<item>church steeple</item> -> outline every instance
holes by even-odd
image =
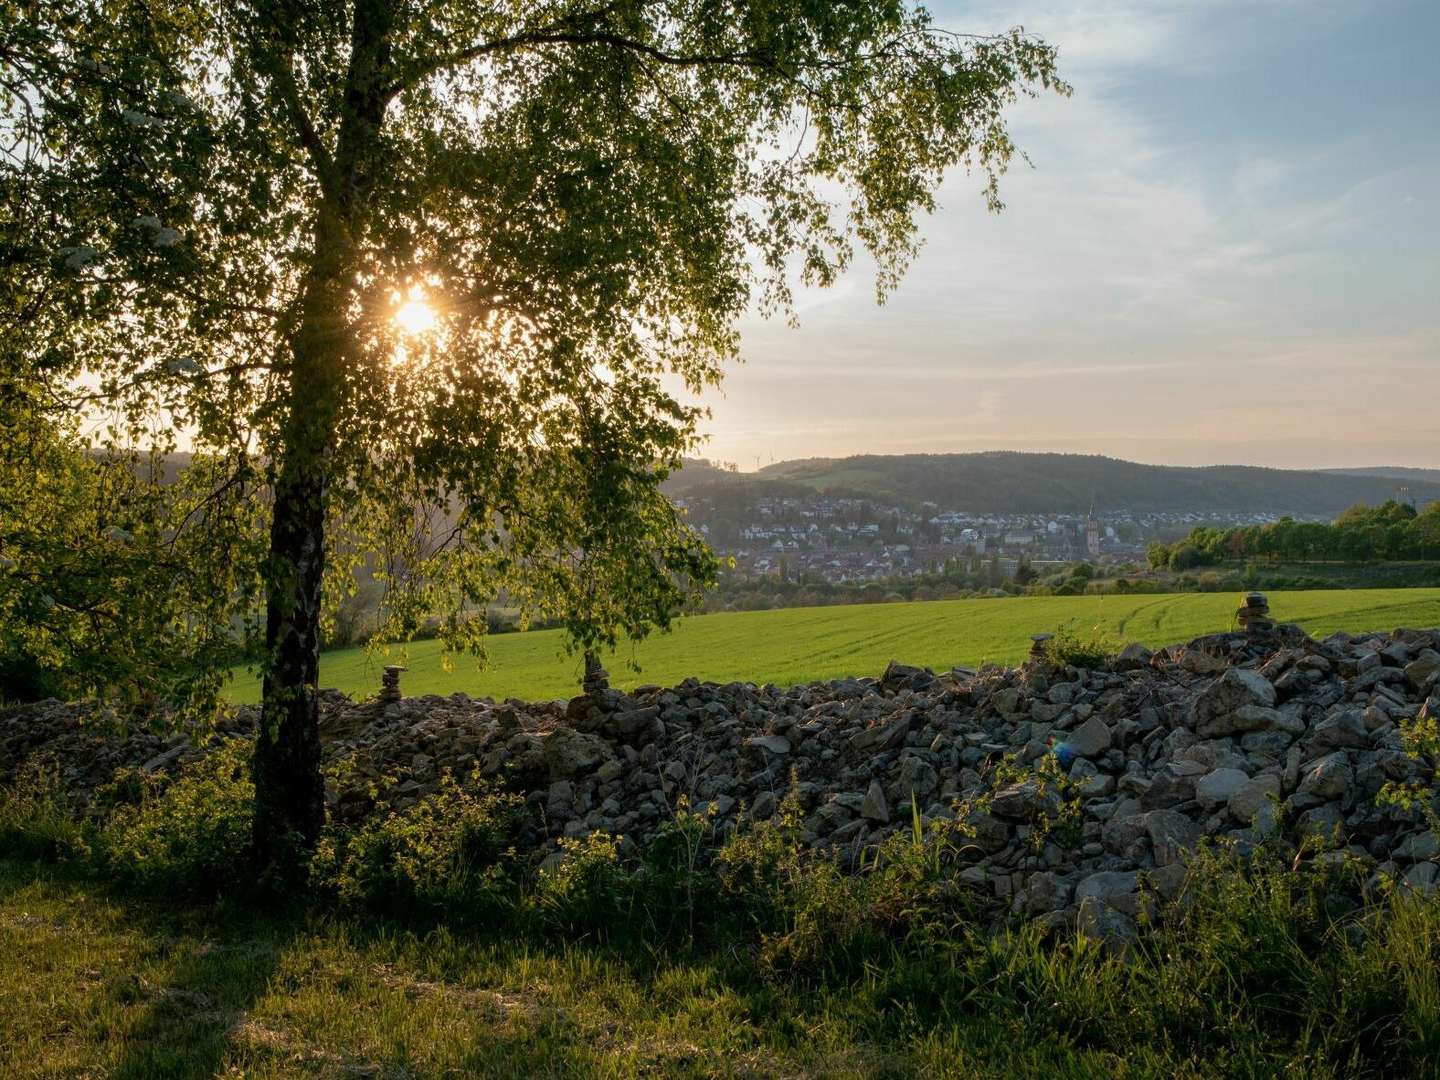
[[[1100,553],[1100,528],[1098,520],[1095,515],[1095,499],[1092,491],[1092,498],[1085,522],[1086,548],[1088,554],[1093,557],[1098,557]]]

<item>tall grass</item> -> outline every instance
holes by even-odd
[[[466,1071],[453,1035],[422,1045],[407,1035],[437,987],[452,986],[465,956],[505,954],[505,980],[575,980],[548,991],[591,1004],[630,995],[624,1028],[672,1029],[678,1013],[720,1008],[714,1030],[684,1026],[706,1067],[678,1072],[720,1074],[735,1045],[826,1055],[810,1041],[819,1031],[853,1074],[1397,1077],[1435,1075],[1440,1055],[1440,901],[1398,891],[1375,894],[1343,859],[1303,859],[1277,846],[1246,857],[1209,849],[1196,857],[1178,902],[1160,912],[1123,956],[1067,931],[1047,933],[964,883],[973,853],[964,815],[926,822],[912,806],[911,824],[846,867],[807,848],[798,799],[787,797],[775,818],[722,836],[711,819],[682,809],[645,851],[601,834],[570,845],[540,866],[515,840],[527,826],[515,797],[449,781],[426,801],[328,836],[305,909],[245,932],[278,951],[329,949],[359,965],[363,941],[401,942],[430,989],[379,1014],[409,1061]],[[0,798],[0,857],[43,878],[43,859],[68,861],[126,910],[142,912],[156,887],[175,889],[243,862],[246,837],[228,825],[246,795],[244,782],[221,761],[100,807],[80,824],[45,770]],[[324,1044],[354,1030],[377,993],[364,970],[331,970],[324,1009],[307,1006],[307,1037]],[[234,911],[191,904],[153,924],[156,941],[173,939],[172,917],[217,934]],[[544,1024],[524,1027],[514,1052],[528,1062],[555,1032]],[[54,953],[32,958],[39,981],[68,979]],[[2,921],[33,917],[7,892],[0,894]],[[13,1020],[36,1048],[49,1045],[29,1016]],[[49,986],[52,1001],[83,997],[83,988],[58,981]],[[0,1000],[22,974],[0,957]],[[216,1072],[225,1059],[222,1039],[210,1043]],[[184,1028],[169,1033],[183,1058]],[[304,978],[273,994],[301,993]],[[644,1062],[627,1056],[615,1075]]]

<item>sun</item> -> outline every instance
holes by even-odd
[[[422,290],[415,288],[410,291],[407,297],[396,309],[393,316],[394,322],[403,333],[409,336],[420,336],[428,333],[434,329],[437,323],[437,316],[435,311],[427,301]]]

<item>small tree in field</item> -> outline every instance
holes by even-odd
[[[108,416],[120,444],[165,446],[179,430],[206,462],[228,462],[213,490],[264,506],[264,701],[254,764],[257,850],[266,865],[313,843],[323,822],[316,685],[325,596],[361,556],[376,553],[391,594],[385,633],[402,635],[437,610],[449,645],[478,646],[485,603],[501,591],[526,610],[563,619],[581,649],[659,624],[714,570],[709,553],[658,492],[658,482],[696,442],[697,394],[737,352],[736,318],[748,309],[788,312],[791,281],[829,285],[861,245],[875,259],[881,293],[894,285],[915,248],[915,221],[947,168],[979,169],[989,203],[1013,150],[1001,112],[1019,93],[1058,88],[1052,48],[1015,30],[992,38],[945,33],[909,3],[686,0],[45,0],[0,0],[7,241],[5,358],[14,394],[32,414]],[[234,479],[259,464],[261,484]]]

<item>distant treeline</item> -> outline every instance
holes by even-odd
[[[1330,524],[1298,522],[1287,517],[1269,525],[1228,528],[1198,527],[1185,538],[1170,545],[1157,541],[1148,547],[1148,562],[1152,569],[1184,570],[1236,561],[1258,560],[1296,562],[1360,562],[1440,559],[1440,503],[1433,503],[1420,513],[1413,506],[1391,500],[1375,508],[1357,503]]]

